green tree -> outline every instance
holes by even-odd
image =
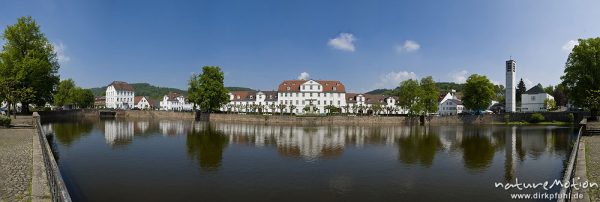
[[[521,78],[517,86],[515,94],[516,96],[516,101],[517,103],[521,103],[521,95],[526,92],[526,88],[525,83],[524,83],[522,78]]]
[[[566,95],[565,88],[561,83],[554,88],[554,92],[552,94],[556,102],[557,106],[566,106],[566,105],[568,101]]]
[[[202,74],[198,75],[193,75],[189,82],[188,95],[188,100],[196,105],[198,105],[202,111],[209,112],[217,110],[223,105],[229,102],[228,90],[224,86],[224,75],[220,68],[216,66],[204,66]]]
[[[494,86],[489,80],[486,76],[478,75],[473,73],[467,80],[465,85],[463,101],[464,106],[468,109],[481,111],[487,109],[491,103],[491,102],[495,96]]]
[[[76,87],[74,82],[71,78],[66,80],[62,80],[59,84],[54,95],[53,101],[55,106],[63,106],[69,104],[74,104],[74,97],[75,92],[74,92]]]
[[[550,94],[548,95],[552,95],[554,91],[554,89],[555,87],[551,85],[548,86],[543,89],[545,93]]]
[[[30,17],[19,17],[16,24],[7,26],[2,36],[5,42],[0,53],[0,80],[2,96],[13,105],[17,102],[23,103],[23,110],[28,111],[29,104],[34,104],[42,106],[49,102],[52,102],[52,93],[59,81],[58,71],[59,65],[54,49],[52,45],[41,31],[37,23]]]
[[[378,103],[376,103],[372,105],[371,108],[373,110],[373,114],[375,115],[378,115],[383,109],[382,105]]]
[[[399,98],[398,105],[403,108],[408,110],[409,115],[418,115],[422,113],[424,107],[419,99],[422,94],[422,90],[417,80],[410,79],[402,82],[401,83],[398,89],[398,94]]]
[[[421,79],[420,87],[422,91],[419,101],[421,102],[425,113],[427,114],[432,113],[436,113],[438,110],[438,102],[439,94],[440,94],[436,86],[435,82],[431,76],[426,77]]]
[[[546,98],[544,101],[544,105],[547,109],[549,111],[555,111],[557,109],[557,105],[555,100],[553,99]]]
[[[563,76],[561,76],[562,82],[561,84],[566,88],[569,99],[577,106],[586,108],[590,110],[592,117],[595,117],[600,107],[598,104],[592,102],[588,102],[588,98],[595,96],[594,94],[600,90],[600,37],[597,38],[579,39],[579,44],[574,47],[567,60]]]
[[[89,108],[93,106],[95,97],[92,91],[88,89],[84,89],[77,87],[75,90],[74,103],[80,108]]]

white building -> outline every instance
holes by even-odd
[[[507,112],[515,112],[516,110],[516,98],[515,81],[516,67],[516,63],[514,60],[510,59],[511,60],[506,61],[506,72],[505,103],[506,103],[505,110]]]
[[[132,86],[125,82],[119,81],[114,81],[106,88],[106,108],[119,109],[129,109],[134,107],[134,99],[135,95],[134,90]]]
[[[241,112],[250,112],[269,113],[273,113],[280,112],[279,108],[277,107],[278,101],[277,91],[231,91],[229,94],[230,102],[221,108],[222,111]]]
[[[341,107],[345,113],[347,108],[347,113],[370,114],[375,113],[373,106],[378,104],[382,109],[376,113],[378,114],[403,114],[408,113],[404,110],[396,105],[398,98],[394,96],[388,96],[380,94],[363,94],[347,93],[346,96],[347,100],[346,101],[348,107]]]
[[[521,111],[524,112],[530,112],[547,111],[547,107],[544,103],[546,99],[549,99],[554,100],[554,97],[545,92],[544,93],[543,87],[539,84],[524,92],[521,96]]]
[[[340,108],[346,105],[346,97],[345,86],[340,81],[330,80],[309,80],[286,80],[281,83],[278,88],[278,102],[288,107],[283,111],[289,113],[302,114],[307,112],[308,108],[312,105],[315,113],[326,113],[325,106],[331,105]]]
[[[161,110],[170,111],[189,111],[193,110],[193,104],[188,102],[184,96],[174,92],[170,92],[170,93],[164,96],[162,101],[160,101],[160,108]]]
[[[456,92],[455,90],[451,90],[451,91],[441,98],[438,105],[438,114],[441,115],[456,115],[462,113],[464,109],[465,111],[464,105],[463,105],[461,100],[456,96]]]
[[[145,110],[150,109],[155,109],[156,107],[156,105],[154,101],[145,96],[135,96],[134,99],[134,106],[139,109]]]

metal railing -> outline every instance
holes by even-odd
[[[45,134],[41,126],[40,116],[35,112],[33,116],[34,122],[34,126],[36,128],[42,151],[43,158],[44,164],[46,168],[46,172],[48,180],[48,183],[52,197],[52,201],[59,202],[71,202],[71,199],[62,177],[60,173],[59,169],[48,142]]]
[[[575,175],[575,171],[577,163],[577,159],[579,148],[580,141],[583,131],[583,127],[580,127],[573,147],[571,153],[562,181],[563,185],[560,191],[560,196],[564,196],[571,195],[573,190],[572,191],[572,186],[565,186],[566,184],[570,185],[570,183],[574,177]],[[570,201],[570,197],[565,197],[567,198],[562,197],[557,200],[560,202]]]

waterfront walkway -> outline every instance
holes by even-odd
[[[586,142],[585,143],[585,147],[586,169],[588,180],[591,182],[600,183],[600,136],[596,135],[597,136],[586,136],[582,137],[582,141]],[[600,189],[596,188],[591,188],[588,192],[590,199],[590,201],[595,202],[600,202]]]
[[[0,128],[0,201],[50,201],[50,192],[47,182],[43,160],[41,157],[41,149],[36,131],[33,125],[33,120],[31,116],[18,116],[17,119],[13,119],[12,128]]]

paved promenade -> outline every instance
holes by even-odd
[[[584,136],[582,140],[585,141],[585,146],[586,168],[588,180],[591,182],[600,183],[600,136]],[[600,202],[600,193],[599,188],[593,188],[588,191],[590,197],[590,201],[596,202]]]
[[[0,201],[49,201],[49,189],[46,183],[45,175],[33,174],[34,173],[43,173],[45,168],[43,166],[43,159],[40,163],[39,155],[33,155],[41,152],[40,145],[35,130],[32,126],[32,119],[29,115],[16,118],[12,123],[15,127],[8,129],[4,128],[0,128]]]

